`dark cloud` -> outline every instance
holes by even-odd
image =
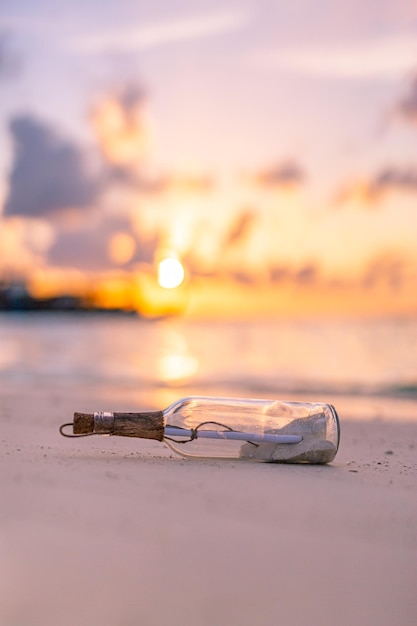
[[[249,273],[242,270],[237,271],[231,271],[229,275],[235,281],[240,284],[247,285],[256,285],[259,281],[259,277]]]
[[[370,188],[371,194],[377,194],[382,193],[387,190],[398,189],[413,192],[417,191],[417,168],[398,169],[391,167],[385,169],[378,174],[370,184]]]
[[[319,271],[318,267],[314,263],[310,263],[305,265],[296,271],[294,278],[296,283],[300,285],[310,285],[316,283],[318,279]]]
[[[120,233],[128,234],[135,241],[136,247],[134,254],[124,266],[131,266],[137,263],[144,262],[148,263],[152,262],[158,242],[155,238],[141,238],[133,233],[129,219],[119,218],[107,218],[98,223],[87,224],[76,230],[71,231],[65,230],[59,231],[53,244],[48,252],[48,260],[51,265],[77,268],[86,271],[104,270],[119,266],[111,259],[110,248],[110,243],[113,236]]]
[[[269,279],[271,283],[280,283],[286,281],[291,275],[291,271],[289,267],[285,265],[274,265],[269,268]]]
[[[301,287],[318,284],[322,280],[319,266],[313,262],[309,262],[298,267],[289,264],[273,265],[269,268],[269,280],[272,284],[293,283]]]
[[[240,213],[232,224],[226,236],[225,242],[225,246],[228,247],[235,245],[247,240],[252,232],[257,219],[255,212],[249,208]]]
[[[284,187],[302,184],[305,180],[306,176],[302,167],[294,161],[288,160],[271,168],[258,172],[253,178],[254,182],[265,187]]]
[[[409,91],[402,100],[401,100],[396,108],[396,111],[399,116],[406,121],[411,123],[417,126],[417,73],[413,79],[411,83]]]
[[[54,243],[50,249],[48,255],[48,261],[50,265],[75,268],[83,270],[95,271],[108,269],[113,266],[108,255],[109,234],[102,231],[98,231],[97,228],[82,228],[72,231],[61,231],[57,236]]]
[[[12,215],[35,216],[46,215],[53,212],[71,208],[83,208],[91,206],[95,202],[99,189],[98,181],[87,174],[84,165],[84,156],[82,150],[75,144],[59,136],[47,125],[28,115],[12,118],[10,129],[14,144],[15,154],[9,182],[9,194],[6,200],[4,213],[7,217]]]
[[[371,260],[363,275],[362,284],[365,288],[372,288],[380,284],[386,284],[394,291],[400,290],[408,281],[410,274],[415,272],[415,267],[413,262],[400,253],[386,251]]]
[[[345,187],[336,195],[335,204],[343,204],[349,201],[358,200],[365,204],[372,205],[376,205],[389,193],[395,191],[409,193],[417,193],[417,168],[410,167],[406,168],[387,167],[379,172],[370,180],[356,182]]]

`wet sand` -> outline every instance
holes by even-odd
[[[106,398],[106,390],[92,390],[27,388],[23,386],[0,390],[1,453],[0,458],[0,626],[162,626],[212,626],[280,624],[287,626],[313,625],[414,626],[417,619],[417,496],[417,423],[397,423],[392,420],[350,421],[348,415],[342,415],[342,440],[335,462],[328,466],[294,466],[231,461],[186,460],[176,456],[161,443],[117,438],[93,437],[75,440],[61,438],[57,426],[70,419],[73,410],[132,409],[132,398]],[[156,408],[153,398],[147,398],[150,408]]]

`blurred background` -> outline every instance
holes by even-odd
[[[1,102],[0,107],[0,179],[1,189],[0,272],[4,282],[25,285],[36,299],[66,294],[83,298],[92,306],[138,310],[142,315],[161,315],[184,310],[194,315],[241,316],[311,313],[416,313],[417,305],[417,8],[413,1],[349,2],[275,0],[215,2],[161,1],[82,2],[77,0],[65,7],[51,0],[2,2],[0,25]]]
[[[5,378],[95,376],[97,380],[170,386],[229,393],[328,393],[416,399],[417,336],[417,8],[414,0],[228,0],[155,0],[151,3],[132,0],[57,3],[50,0],[2,0],[0,17],[0,308],[3,312],[0,327],[0,373]],[[44,315],[21,315],[14,312],[42,310]],[[109,349],[116,366],[104,358]]]

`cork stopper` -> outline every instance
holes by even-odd
[[[74,412],[73,429],[73,434],[86,434],[94,432],[94,413],[90,413]]]
[[[74,435],[82,435],[91,433],[113,435],[151,439],[162,441],[164,437],[164,420],[162,411],[138,412],[131,413],[129,412],[107,412],[100,411],[93,413],[74,412],[73,431]]]

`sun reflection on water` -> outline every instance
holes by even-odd
[[[190,351],[183,335],[179,332],[171,329],[167,329],[164,339],[162,350],[157,362],[157,371],[158,379],[163,383],[167,385],[175,385],[182,384],[191,380],[195,375],[199,368],[199,363],[197,357],[193,355]]]

